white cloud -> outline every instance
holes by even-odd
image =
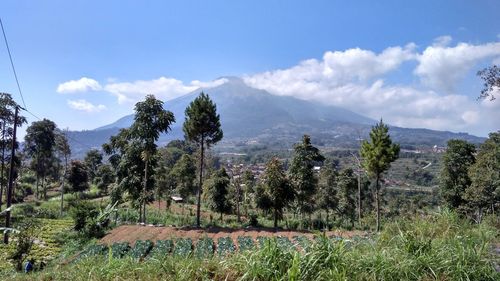
[[[429,46],[421,53],[416,52],[414,43],[403,47],[391,47],[377,54],[371,51],[357,48],[339,52],[326,52],[322,60],[310,59],[289,68],[255,74],[244,77],[244,81],[250,86],[266,90],[274,94],[292,96],[303,99],[318,101],[347,108],[375,119],[382,118],[392,124],[405,127],[416,127],[442,130],[465,131],[484,135],[486,131],[499,130],[492,120],[500,120],[500,113],[492,103],[478,102],[473,98],[450,91],[443,91],[435,87],[430,87],[427,82],[434,83],[440,79],[453,86],[461,79],[463,74],[478,61],[492,56],[500,46],[495,43],[480,45],[459,44],[455,47],[445,47],[452,38],[448,36],[437,38],[433,46]],[[399,68],[402,63],[408,60],[413,60],[420,63],[414,73],[427,79],[425,84],[387,85],[384,80],[386,74]],[[434,80],[434,76],[440,77]]]
[[[183,95],[193,91],[199,88],[207,88],[220,85],[226,82],[226,79],[220,79],[209,82],[203,82],[196,80],[193,81],[189,84],[185,84],[181,81],[173,78],[161,77],[160,78],[151,80],[139,80],[131,82],[124,82],[110,83],[105,86],[104,90],[111,93],[117,97],[120,104],[128,102],[136,102],[143,99],[145,95],[152,94],[158,98],[164,100],[169,100]]]
[[[473,45],[465,43],[460,43],[453,47],[448,47],[441,45],[435,45],[427,47],[418,57],[419,64],[413,73],[419,76],[424,84],[437,90],[449,92],[453,92],[458,81],[464,77],[474,66],[482,60],[489,58],[500,56],[500,42],[495,43],[489,43],[481,45]],[[437,41],[443,41],[442,39]]]
[[[102,89],[101,85],[95,80],[90,78],[84,77],[83,77],[78,80],[72,80],[59,84],[57,88],[57,92],[60,93],[74,93],[79,92],[94,91],[98,91]]]
[[[443,35],[445,36],[441,36],[434,39],[434,43],[433,46],[440,47],[444,47],[448,46],[451,42],[452,41],[452,37],[448,35]]]
[[[91,113],[92,112],[98,112],[106,109],[106,106],[101,104],[97,105],[95,105],[83,99],[78,99],[80,100],[68,100],[67,103],[70,107],[76,110],[83,111]]]

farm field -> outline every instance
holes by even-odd
[[[117,242],[127,242],[132,244],[139,240],[150,240],[152,241],[176,238],[189,238],[195,241],[207,237],[215,240],[222,237],[229,237],[234,241],[243,236],[249,237],[255,240],[259,237],[285,237],[289,239],[299,236],[303,236],[312,239],[315,234],[309,231],[302,231],[276,230],[269,228],[252,228],[238,229],[215,227],[200,229],[188,227],[161,227],[151,226],[129,225],[123,225],[111,230],[100,242],[107,245]],[[323,233],[328,237],[333,237],[348,238],[366,236],[366,232],[360,231],[328,231]]]

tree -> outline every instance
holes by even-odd
[[[63,214],[64,200],[64,193],[65,185],[64,187],[65,180],[67,176],[68,165],[68,161],[71,154],[71,150],[68,141],[64,133],[59,132],[56,136],[55,141],[58,156],[64,161],[64,172],[62,177],[61,178],[61,200],[60,209],[61,215]]]
[[[320,171],[319,184],[319,188],[317,196],[318,207],[325,210],[326,214],[326,224],[328,227],[329,221],[329,216],[330,210],[336,210],[338,205],[337,190],[337,181],[338,173],[335,166],[331,161],[327,161]]]
[[[25,139],[25,150],[27,154],[32,159],[31,163],[36,173],[37,178],[36,189],[36,193],[37,199],[39,192],[39,179],[42,178],[42,189],[44,193],[44,198],[46,201],[47,197],[45,182],[46,175],[53,164],[55,147],[56,124],[48,119],[44,119],[40,121],[33,122],[27,129]]]
[[[71,187],[71,191],[74,193],[78,192],[81,194],[80,195],[86,190],[89,188],[88,179],[88,173],[86,167],[82,162],[77,160],[72,160],[74,161],[71,161],[69,172],[67,176],[68,183],[69,183]]]
[[[202,191],[203,181],[204,152],[205,148],[209,149],[211,145],[215,144],[221,140],[223,136],[223,132],[221,128],[220,117],[217,113],[215,103],[213,103],[209,96],[202,92],[185,110],[185,121],[183,125],[183,129],[186,140],[194,142],[198,145],[200,154],[199,171],[199,180],[197,194],[197,215],[196,223],[199,228],[200,224],[201,194]]]
[[[485,68],[482,70],[478,71],[477,75],[484,81],[483,88],[479,97],[479,99],[484,99],[489,97],[491,101],[495,99],[494,93],[500,91],[500,68],[496,65],[492,65],[492,66]]]
[[[255,190],[256,180],[251,170],[245,170],[242,175],[243,193],[243,205],[246,217],[247,215],[248,217],[248,210],[251,205],[252,199],[255,195]]]
[[[354,223],[355,214],[356,206],[356,200],[354,196],[357,188],[357,180],[352,169],[348,168],[340,172],[337,179],[337,186],[338,190],[337,194],[338,202],[338,208],[337,208],[339,215],[350,220],[352,226]]]
[[[99,166],[97,170],[96,177],[95,179],[97,184],[97,187],[101,196],[107,194],[110,185],[115,182],[115,177],[114,172],[111,165],[108,164],[104,164]]]
[[[466,201],[464,198],[464,192],[471,185],[471,180],[468,174],[469,167],[475,162],[475,155],[476,150],[474,145],[464,140],[450,140],[447,144],[447,149],[442,158],[442,168],[440,174],[440,193],[445,203],[449,208],[462,210],[463,212],[466,205]]]
[[[491,212],[494,213],[496,204],[500,203],[500,131],[496,132],[490,133],[488,139],[482,144],[476,157],[476,161],[469,169],[469,176],[471,180],[471,184],[465,191],[464,198],[471,209],[475,209],[477,213],[477,221],[481,222],[483,210],[490,208]]]
[[[231,205],[228,199],[228,190],[230,179],[224,168],[222,168],[214,173],[211,178],[207,181],[205,183],[206,198],[209,207],[212,211],[220,213],[220,219],[222,223],[223,217],[223,213],[231,211]]]
[[[173,113],[164,109],[163,108],[163,102],[157,99],[152,95],[147,95],[144,102],[138,102],[135,106],[135,115],[134,122],[131,127],[130,134],[142,144],[143,148],[141,155],[142,160],[144,163],[143,190],[141,198],[142,209],[141,216],[141,222],[146,222],[146,204],[148,201],[148,191],[154,187],[153,179],[154,174],[149,171],[154,171],[154,165],[152,165],[152,169],[150,169],[150,165],[155,163],[151,161],[157,150],[157,146],[155,142],[157,141],[161,133],[165,133],[171,130],[171,126],[175,121]]]
[[[398,158],[400,148],[399,144],[393,144],[389,134],[388,135],[389,127],[381,121],[373,127],[370,133],[370,141],[364,140],[361,146],[361,155],[363,159],[363,165],[365,170],[371,177],[375,179],[375,191],[374,189],[376,205],[376,228],[377,232],[380,231],[380,200],[379,196],[380,188],[380,181],[382,173],[390,168],[390,164]]]
[[[16,107],[18,107],[17,103],[13,100],[10,94],[6,93],[0,93],[0,111],[1,133],[0,148],[1,152],[0,159],[1,162],[0,167],[0,212],[2,208],[2,203],[4,186],[6,186],[7,180],[5,173],[6,170],[5,163],[8,160],[5,154],[6,150],[11,147],[13,130],[12,128],[14,123],[15,114],[14,113]],[[17,127],[21,127],[26,122],[26,118],[18,114],[17,123],[16,121]]]
[[[86,166],[88,171],[89,179],[91,183],[96,183],[95,180],[97,173],[97,171],[102,164],[103,156],[101,152],[99,150],[95,149],[90,149],[86,154],[84,159],[84,163]]]
[[[264,174],[264,191],[265,195],[269,200],[270,205],[274,212],[274,227],[277,228],[278,224],[278,220],[283,217],[283,210],[294,198],[294,191],[289,182],[285,174],[282,163],[278,158],[274,157],[266,164],[266,168]]]
[[[171,177],[173,178],[176,183],[177,190],[181,197],[183,197],[185,201],[190,195],[194,194],[195,185],[194,183],[196,179],[196,168],[194,164],[193,165],[193,160],[191,156],[185,153],[176,163],[170,173]]]
[[[317,179],[314,174],[313,168],[315,163],[322,162],[325,158],[320,153],[318,149],[311,144],[310,136],[304,134],[302,142],[294,146],[294,154],[289,173],[292,184],[294,188],[299,211],[302,215],[305,213],[311,214],[314,210],[314,206],[312,200],[312,198],[316,192],[317,186]]]

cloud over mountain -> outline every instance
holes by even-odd
[[[353,48],[341,51],[326,51],[321,59],[307,59],[287,68],[272,70],[243,76],[245,83],[254,88],[265,90],[275,95],[296,97],[300,99],[318,101],[322,103],[343,107],[374,119],[382,118],[392,124],[405,127],[421,127],[440,130],[465,131],[482,135],[499,128],[494,120],[500,120],[499,101],[487,102],[478,102],[475,98],[480,94],[462,91],[458,85],[468,76],[473,76],[472,71],[500,59],[500,41],[480,44],[461,43],[451,46],[453,39],[449,36],[440,36],[430,46],[420,47],[413,43],[389,47],[379,52],[360,48]],[[84,77],[79,80],[59,84],[58,92],[104,91],[116,97],[119,104],[132,104],[142,99],[146,94],[153,94],[163,100],[170,100],[198,89],[215,87],[225,83],[226,79],[219,79],[209,82],[193,81],[186,83],[175,78],[162,76],[156,79],[117,82],[113,81],[101,86],[96,80]]]

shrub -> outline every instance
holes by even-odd
[[[136,259],[141,259],[145,257],[149,253],[153,246],[153,243],[149,240],[144,240],[146,241],[141,240],[137,240],[135,243],[134,248],[133,247],[130,253],[130,256]]]
[[[196,246],[195,253],[196,256],[200,258],[207,258],[213,256],[214,250],[214,242],[212,238],[205,237],[207,238],[201,238],[198,242]]]
[[[226,255],[234,253],[236,248],[231,238],[229,237],[222,237],[218,239],[217,253],[218,251],[219,256],[226,256]]]
[[[254,249],[255,248],[255,244],[251,237],[247,236],[240,236],[237,238],[239,249],[240,253],[241,252]]]
[[[173,253],[176,256],[182,256],[186,257],[189,256],[192,252],[192,248],[193,248],[192,244],[192,240],[189,238],[180,238],[176,241]]]
[[[171,240],[158,240],[151,251],[151,256],[156,257],[160,257],[168,255],[169,253],[173,251],[174,245],[173,241]]]
[[[115,258],[123,258],[129,252],[130,248],[130,246],[128,242],[119,242],[112,244],[111,249],[112,256]]]

